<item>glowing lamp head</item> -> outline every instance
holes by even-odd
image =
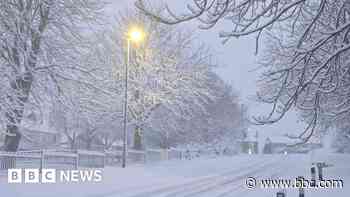
[[[131,41],[136,43],[141,42],[144,38],[144,33],[139,29],[137,28],[133,28],[129,31],[128,36],[130,40]]]

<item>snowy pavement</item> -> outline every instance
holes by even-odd
[[[116,168],[106,168],[104,171],[103,182],[94,184],[90,183],[80,184],[7,184],[5,179],[0,180],[0,196],[3,197],[194,197],[196,196],[203,197],[274,197],[279,189],[267,189],[265,188],[247,189],[245,182],[248,177],[253,177],[258,180],[266,178],[279,178],[294,179],[299,176],[310,177],[310,171],[311,163],[317,161],[324,161],[334,164],[335,166],[325,170],[325,178],[343,179],[344,183],[344,188],[340,189],[309,189],[305,191],[305,197],[321,197],[325,196],[344,197],[348,197],[350,193],[347,183],[350,181],[350,155],[320,154],[313,154],[311,155],[272,155],[268,156],[256,155],[243,155],[231,157],[211,158],[203,158],[187,161],[170,161],[153,164],[149,164],[145,166],[139,165],[130,166],[126,169]],[[297,197],[297,189],[287,189],[288,197],[294,196]]]

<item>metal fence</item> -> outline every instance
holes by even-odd
[[[79,167],[94,168],[101,168],[105,167],[106,163],[105,160],[106,156],[104,152],[90,151],[80,150],[78,151],[77,152],[78,162],[77,166]]]
[[[36,154],[23,152],[18,152],[14,153],[8,152],[0,152],[0,169],[7,169],[16,167],[19,168],[34,168],[40,166],[42,163],[40,154]]]
[[[121,164],[122,151],[106,151],[102,152],[82,150],[63,150],[55,149],[53,150],[37,150],[13,152],[0,152],[0,170],[4,170],[12,168],[37,168],[41,169],[43,168],[66,169],[91,168],[103,168],[106,166],[112,166]],[[173,159],[183,159],[184,151],[171,149],[172,150],[165,150],[149,149],[145,151],[134,150],[128,150],[127,159],[127,163],[139,163],[154,162]]]
[[[54,150],[36,150],[32,151],[21,151],[13,153],[11,152],[0,152],[0,170],[12,168],[37,168],[41,169],[43,168],[66,169],[77,169],[78,167],[83,168],[103,168],[105,165],[105,157],[104,153],[95,152],[89,151],[76,151]]]

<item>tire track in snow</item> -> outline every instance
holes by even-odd
[[[240,186],[242,185],[238,185],[234,187],[233,187],[226,191],[219,194],[220,195],[215,195],[215,197],[226,197],[230,196],[232,197],[232,194],[239,194],[240,197],[242,195],[242,193],[246,193],[254,189],[247,189],[249,188],[244,189],[241,187]],[[280,166],[277,171],[270,175],[269,176],[271,179],[275,178],[279,175],[282,174],[283,171],[285,171],[285,167],[283,165],[282,167]],[[254,178],[258,180],[265,177],[264,176],[267,174],[263,174],[259,175],[255,175],[255,177]],[[260,187],[258,184],[255,189],[260,189]]]
[[[234,183],[240,183],[237,188],[242,187],[241,183],[245,183],[246,178],[255,175],[259,172],[263,171],[266,167],[271,166],[272,162],[268,164],[262,165],[255,169],[246,173],[235,176],[227,177],[228,175],[225,175],[226,177],[223,177],[221,181],[204,185],[199,186],[201,187],[194,188],[190,191],[184,191],[184,193],[176,193],[167,195],[164,197],[168,197],[179,196],[179,194],[183,197],[189,197],[201,195],[210,192],[220,189],[223,187],[226,187]]]
[[[262,162],[254,162],[254,164],[243,168],[227,171],[229,172],[222,173],[208,177],[203,178],[198,180],[194,180],[184,183],[169,186],[149,191],[139,193],[128,197],[145,197],[164,196],[169,197],[174,196],[185,195],[199,189],[204,190],[203,186],[207,188],[205,190],[210,191],[216,189],[217,187],[224,186],[231,183],[233,181],[237,181],[252,175],[265,168],[270,165],[274,164],[276,162],[275,159],[272,163],[271,161],[260,163]],[[223,178],[221,177],[227,177],[230,175],[236,175],[241,172],[246,170],[250,170],[246,173],[242,174],[238,177],[232,178],[223,182],[222,180],[219,185],[214,183],[214,187],[212,183]],[[206,192],[205,191],[200,191],[200,193]],[[253,167],[253,173],[251,170]],[[258,167],[256,167],[257,165],[258,163]]]

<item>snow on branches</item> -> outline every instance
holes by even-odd
[[[104,3],[101,1],[92,1],[79,0],[75,1],[55,0],[5,0],[0,2],[0,56],[1,84],[0,111],[1,125],[5,127],[7,135],[5,141],[5,150],[10,151],[14,151],[17,149],[21,135],[18,128],[22,121],[25,108],[32,104],[41,100],[42,93],[52,96],[52,92],[60,92],[60,82],[67,80],[76,80],[78,74],[84,74],[81,63],[77,58],[87,45],[84,40],[84,34],[89,24],[96,22]]]
[[[112,68],[115,79],[120,85],[119,87],[123,92],[123,85],[125,78],[124,73],[126,50],[126,44],[125,31],[129,29],[131,25],[137,24],[142,27],[147,34],[143,43],[136,44],[132,43],[131,47],[129,71],[128,104],[129,124],[140,127],[145,127],[152,115],[159,107],[166,108],[173,116],[189,118],[196,113],[206,113],[203,104],[215,98],[212,92],[207,85],[208,81],[208,77],[211,72],[210,53],[202,46],[196,46],[191,34],[187,31],[152,22],[142,15],[133,12],[129,12],[117,18],[118,29],[105,34],[106,36],[99,41],[104,45],[104,50],[110,50],[105,55],[110,56],[103,59],[112,60],[108,62]]]
[[[220,21],[226,21],[232,24],[230,28],[219,34],[225,42],[234,37],[252,35],[256,36],[256,45],[258,50],[259,40],[266,40],[267,49],[261,65],[265,68],[261,83],[261,90],[258,96],[261,101],[272,104],[272,111],[265,117],[256,117],[255,122],[261,124],[269,124],[280,120],[291,108],[295,106],[302,111],[302,116],[309,126],[298,136],[306,142],[314,133],[316,126],[327,117],[338,119],[349,114],[349,92],[348,88],[349,78],[349,36],[350,28],[349,15],[350,3],[346,0],[333,1],[327,0],[308,1],[304,0],[243,0],[193,0],[187,6],[189,12],[182,14],[177,14],[166,5],[164,11],[160,13],[155,12],[144,0],[139,0],[135,5],[147,15],[156,20],[168,24],[176,24],[198,18],[202,29],[213,28]]]

